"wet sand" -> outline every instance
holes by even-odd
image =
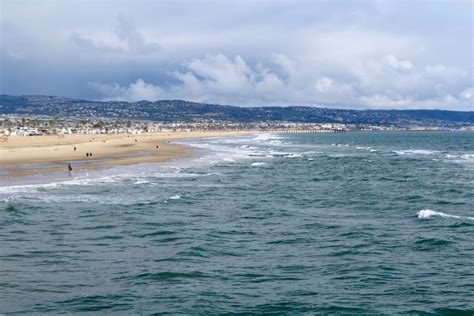
[[[74,172],[82,172],[98,168],[143,163],[157,163],[191,156],[190,148],[178,144],[168,143],[180,139],[229,136],[248,134],[254,134],[254,131],[230,131],[228,132],[179,132],[144,134],[133,135],[129,134],[121,135],[65,135],[64,137],[52,136],[10,137],[7,142],[0,143],[0,153],[1,177],[25,176],[56,172],[67,172],[67,166],[70,162]],[[87,157],[88,153],[92,153],[92,157]]]

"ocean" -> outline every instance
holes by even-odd
[[[51,314],[80,312],[122,314],[241,314],[440,314],[473,315],[474,309],[474,132],[348,132],[336,134],[301,134],[255,135],[182,141],[193,148],[194,157],[165,163],[115,167],[70,177],[60,174],[2,181],[0,188],[0,313]]]

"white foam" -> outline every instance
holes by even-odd
[[[474,159],[474,154],[464,154],[460,156],[462,157],[461,158],[466,160],[473,161]]]
[[[252,166],[262,166],[267,164],[264,162],[255,162],[250,165]]]
[[[249,159],[256,156],[265,157],[268,153],[265,149],[255,147],[247,143],[252,141],[252,139],[240,139],[215,139],[204,142],[187,142],[186,144],[196,148],[208,150],[204,155],[193,161],[199,164],[210,165],[222,162],[227,162],[232,163],[241,160]],[[244,144],[241,142],[247,142]]]
[[[446,162],[454,163],[464,165],[470,167],[474,167],[474,154],[472,153],[465,153],[463,154],[446,154]]]
[[[408,150],[395,150],[394,152],[399,155],[431,155],[435,153],[436,153],[436,151],[421,149],[410,149]]]
[[[259,134],[254,137],[253,140],[262,141],[275,140],[279,140],[283,139],[283,137],[279,135],[275,134]]]
[[[287,152],[275,151],[272,150],[271,152],[270,150],[270,154],[273,156],[278,157],[283,157],[285,156],[293,154],[291,152]]]
[[[291,153],[288,155],[283,156],[286,158],[301,158],[302,156],[302,155],[294,153]]]
[[[16,199],[16,197],[14,196],[8,196],[7,198],[3,199],[3,202],[7,203]]]
[[[181,197],[178,193],[177,195],[174,195],[168,198],[171,200],[177,200],[181,199]]]
[[[474,217],[460,216],[447,214],[442,212],[439,212],[427,209],[423,209],[418,212],[417,213],[418,218],[423,219],[432,218],[430,217],[437,216],[445,218],[449,218],[464,219],[474,220]]]
[[[220,175],[222,175],[222,173],[216,172],[209,172],[211,173],[206,173],[205,176]]]
[[[148,184],[151,182],[144,180],[138,180],[133,183],[135,184]]]

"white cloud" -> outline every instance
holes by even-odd
[[[315,85],[315,89],[320,92],[324,92],[328,91],[331,87],[333,83],[333,82],[330,78],[324,77],[316,81]]]
[[[107,96],[106,100],[119,101],[137,101],[146,100],[153,101],[158,100],[165,97],[166,93],[158,86],[147,83],[142,79],[138,79],[127,87],[123,87],[117,84],[113,84],[91,83],[91,87],[96,90]]]
[[[118,16],[116,21],[115,26],[112,30],[102,31],[97,31],[85,33],[81,32],[74,32],[71,36],[71,40],[77,45],[86,49],[94,49],[101,52],[121,53],[145,55],[156,53],[160,50],[160,45],[156,42],[147,40],[142,32],[138,31],[132,21],[122,16]]]
[[[433,81],[431,74],[423,69],[416,71],[408,60],[402,60],[393,55],[361,64],[353,69],[347,69],[351,73],[344,79],[318,74],[317,67],[309,69],[283,54],[272,54],[271,63],[258,63],[253,68],[240,55],[230,58],[222,54],[217,54],[193,59],[184,66],[184,70],[171,72],[178,83],[165,87],[151,84],[139,79],[127,86],[93,83],[92,87],[104,95],[106,99],[134,101],[141,100],[156,100],[162,98],[179,98],[201,102],[244,105],[286,105],[290,104],[323,105],[342,107],[348,105],[365,108],[441,108],[446,105],[468,107],[473,94],[472,88],[458,90],[440,81]],[[438,91],[432,92],[430,86],[437,83]],[[284,72],[278,73],[279,68]],[[314,74],[308,77],[308,73]]]
[[[208,55],[201,59],[193,59],[186,66],[186,71],[176,71],[172,74],[180,83],[164,89],[158,85],[147,83],[140,78],[126,87],[115,84],[106,84],[94,82],[90,84],[92,88],[104,95],[106,100],[124,100],[128,101],[147,100],[155,100],[168,97],[176,98],[176,97],[198,101],[249,104],[248,100],[265,103],[276,101],[271,97],[281,90],[287,88],[281,78],[267,68],[252,69],[241,56],[237,56],[231,59],[221,54]]]
[[[460,97],[461,99],[470,100],[474,99],[474,88],[467,88],[460,93]],[[474,104],[473,106],[471,102],[471,110],[474,110]]]
[[[396,56],[392,55],[388,55],[385,59],[388,65],[395,69],[398,69],[407,71],[412,69],[413,67],[413,65],[411,61],[407,60],[399,60]]]

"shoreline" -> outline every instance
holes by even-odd
[[[196,132],[187,132],[151,133],[134,135],[126,134],[100,135],[67,135],[63,137],[51,136],[12,137],[6,142],[0,143],[0,179],[64,172],[67,173],[67,167],[70,162],[74,173],[80,173],[101,168],[125,165],[131,165],[143,163],[158,163],[167,162],[175,159],[191,157],[192,153],[190,147],[183,145],[170,143],[177,140],[196,138],[221,137],[227,137],[252,134],[258,134],[258,131],[222,131]],[[88,153],[92,153],[92,157],[87,157]]]

